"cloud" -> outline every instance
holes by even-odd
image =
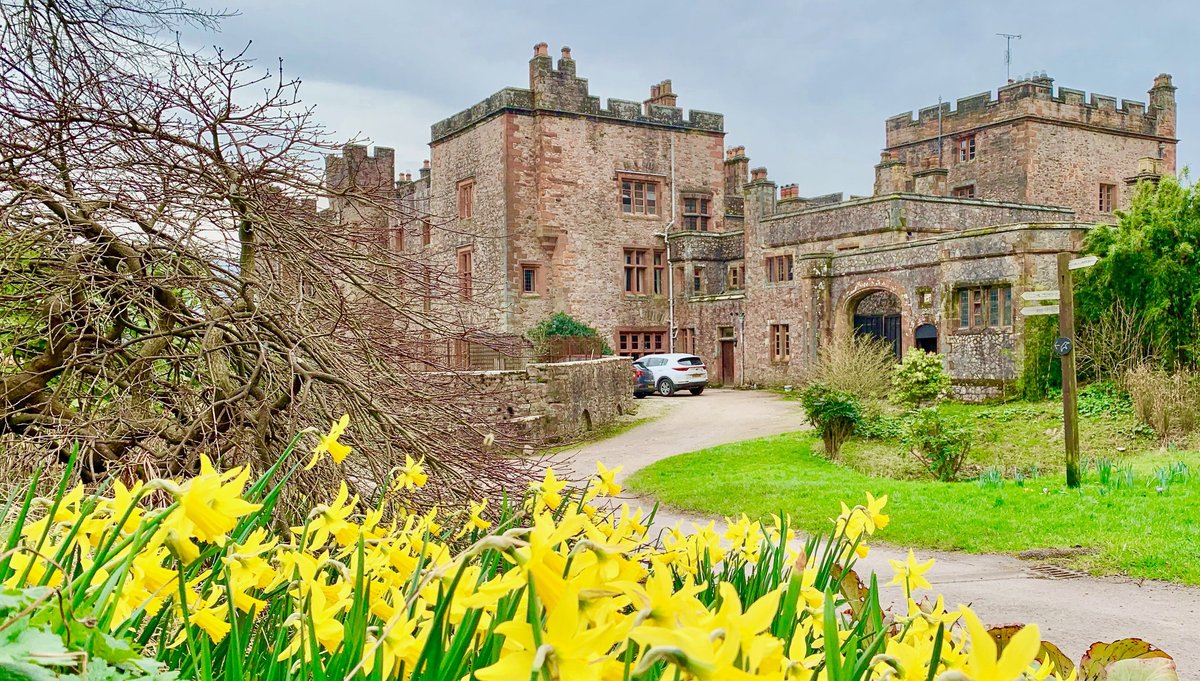
[[[353,140],[357,143],[395,148],[397,172],[406,171],[415,173],[429,156],[428,140],[431,123],[448,115],[443,107],[425,98],[404,92],[317,80],[311,81],[302,82],[301,93],[304,101],[316,105],[314,118],[324,126],[331,139],[343,142]]]

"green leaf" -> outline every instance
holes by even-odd
[[[1075,667],[1073,661],[1067,656],[1053,643],[1046,641],[1042,641],[1040,650],[1037,656],[1039,661],[1048,659],[1053,665],[1057,676],[1066,678]],[[997,652],[1002,653],[1012,639],[1024,626],[1015,624],[989,628],[988,632],[997,643]]]
[[[1109,643],[1096,642],[1088,649],[1079,665],[1080,673],[1079,681],[1107,681],[1109,665],[1124,660],[1135,660],[1157,658],[1171,660],[1172,658],[1166,653],[1145,641],[1137,638],[1128,638]]]
[[[1144,659],[1130,659],[1114,662],[1107,667],[1107,681],[1178,681],[1178,675],[1174,661],[1168,658],[1146,658]]]

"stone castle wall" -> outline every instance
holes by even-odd
[[[1127,179],[1137,174],[1139,158],[1159,158],[1166,173],[1175,173],[1176,143],[1176,110],[1174,88],[1168,75],[1157,76],[1146,103],[1114,98],[1060,87],[1055,94],[1052,79],[1041,77],[1013,83],[999,89],[994,100],[989,92],[958,100],[956,107],[946,104],[930,107],[889,118],[885,124],[886,147],[877,170],[875,194],[909,191],[947,195],[971,185],[977,198],[1063,206],[1073,209],[1081,219],[1112,222],[1112,213],[1099,210],[1099,184],[1117,186],[1115,209],[1127,206],[1131,192],[1125,188]],[[975,158],[960,158],[959,140],[974,135]]]
[[[502,421],[507,423],[523,438],[535,444],[574,439],[614,422],[620,415],[636,412],[632,395],[632,371],[627,358],[611,357],[603,359],[545,364],[530,364],[522,370],[488,371],[468,371],[429,375],[434,381],[439,376],[462,387],[462,392],[469,397],[473,409],[498,415]]]

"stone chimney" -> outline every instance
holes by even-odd
[[[560,59],[558,62],[558,69],[561,73],[568,74],[572,76],[576,75],[576,69],[575,62],[572,57],[570,47],[565,46],[561,48],[561,54]]]
[[[906,164],[895,157],[894,153],[886,150],[881,153],[880,163],[875,166],[875,179],[874,194],[877,196],[909,191],[909,183],[913,179]]]
[[[727,149],[724,163],[725,181],[725,196],[730,197],[741,197],[748,175],[748,159],[745,154],[745,146],[738,146]]]
[[[544,42],[540,42],[534,46],[534,58],[543,57],[549,57],[548,48],[548,44]]]
[[[420,171],[420,178],[425,179],[429,177],[431,170],[431,166],[430,161],[427,159],[423,161],[423,165]]]
[[[748,223],[752,218],[752,214],[763,216],[773,215],[776,211],[776,184],[768,179],[766,167],[760,167],[751,170],[751,180],[746,186],[746,212]]]
[[[650,109],[651,105],[657,105],[675,107],[677,100],[677,94],[673,92],[671,80],[667,79],[657,84],[651,86],[650,93],[650,98],[644,101],[644,108],[646,115],[650,115]]]

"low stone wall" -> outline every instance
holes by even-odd
[[[521,438],[535,444],[574,439],[614,421],[618,416],[635,411],[632,396],[632,372],[629,358],[609,357],[600,359],[554,363],[532,363],[519,370],[453,372],[442,375],[463,385],[464,393],[471,395],[479,412],[497,413],[502,421],[512,424]]]

